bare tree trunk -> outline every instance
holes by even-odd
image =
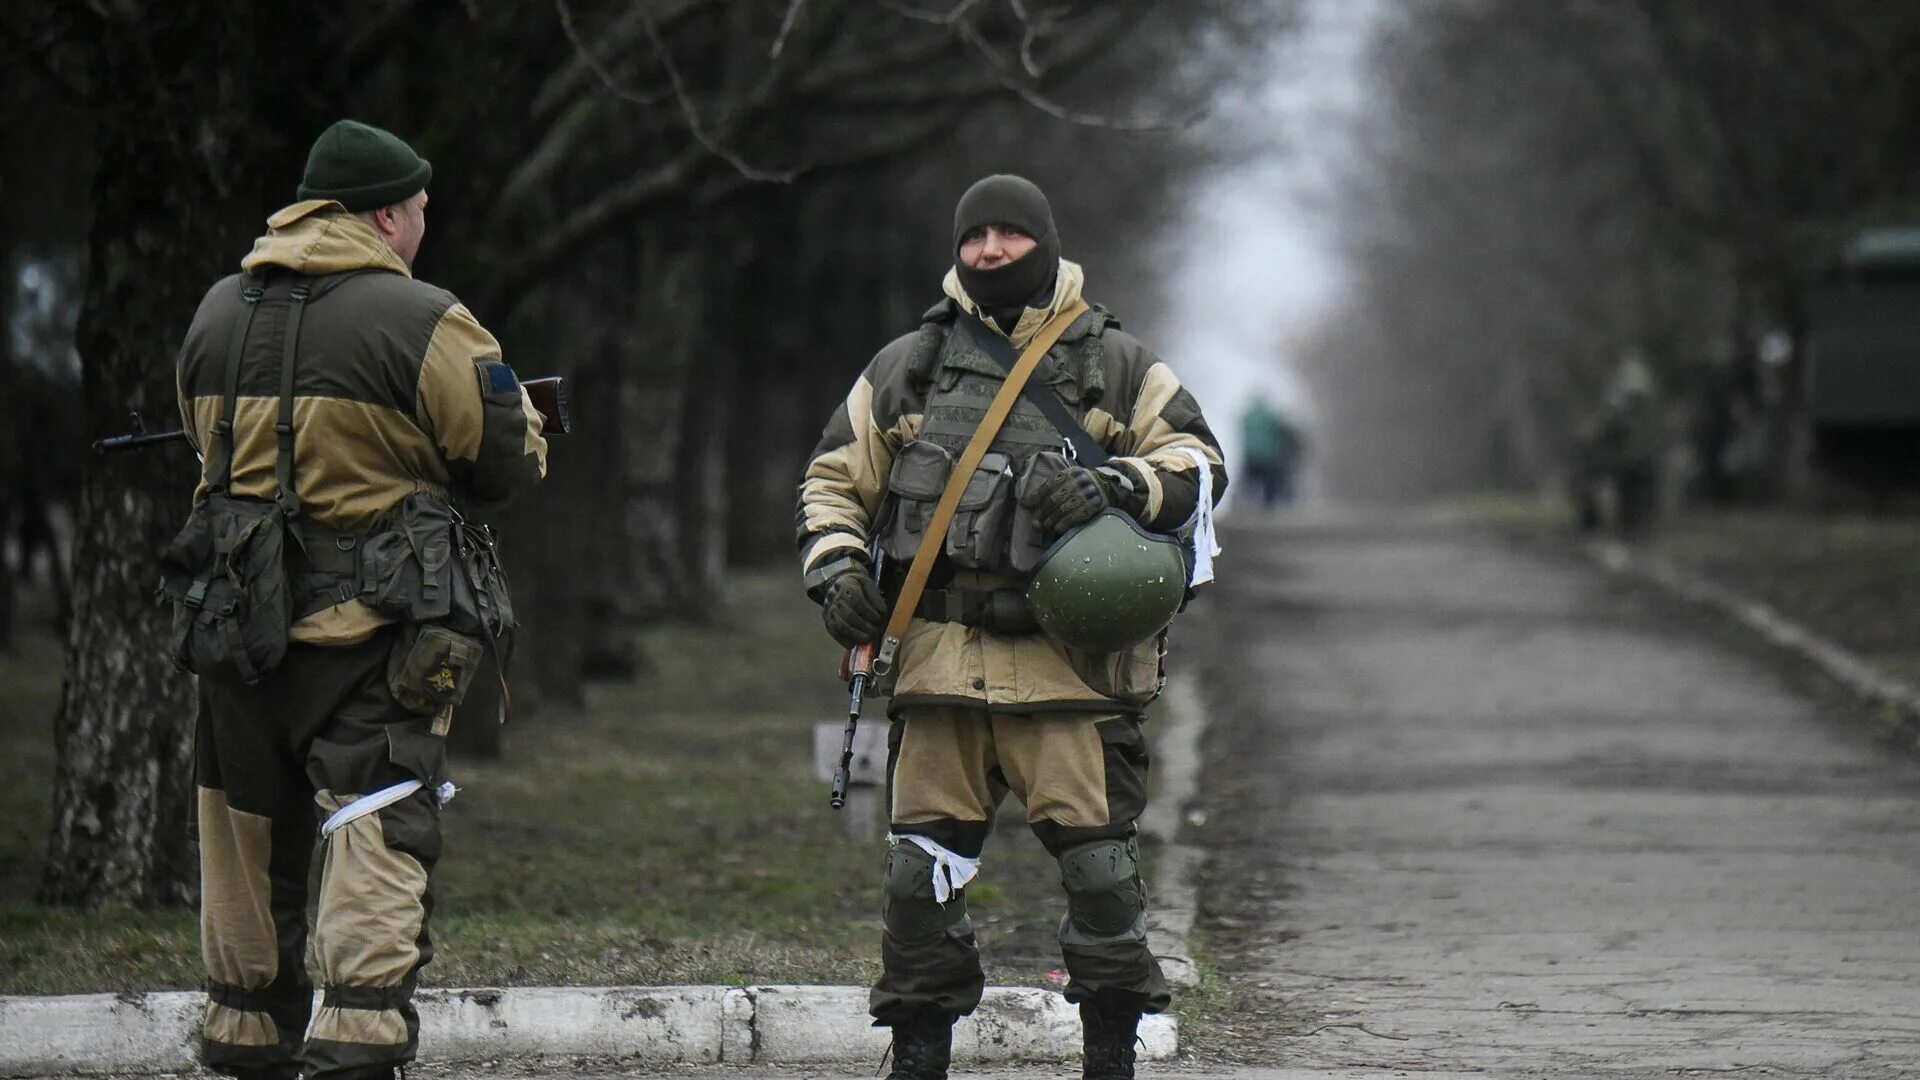
[[[243,9],[157,4],[121,4],[83,24],[95,35],[91,92],[99,107],[91,257],[78,332],[87,420],[96,433],[122,426],[131,407],[159,420],[176,409],[171,358],[205,287],[243,253],[255,207],[226,181],[248,177],[249,18]],[[185,514],[194,460],[176,447],[89,463],[82,484],[64,692],[55,727],[58,751],[53,824],[41,896],[46,902],[89,907],[181,903],[192,897],[194,876],[186,824],[191,790],[192,684],[163,657],[164,618],[153,599],[159,551]]]

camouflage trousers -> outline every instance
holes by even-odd
[[[1155,1013],[1170,1005],[1170,992],[1144,936],[1145,894],[1137,873],[1124,872],[1107,885],[1129,892],[1126,926],[1108,934],[1086,934],[1080,914],[1091,907],[1070,867],[1076,854],[1104,849],[1136,862],[1135,822],[1145,808],[1148,754],[1139,716],[1086,711],[1012,715],[970,707],[916,706],[902,708],[889,733],[888,793],[890,830],[897,838],[923,837],[966,859],[979,859],[1002,797],[1010,791],[1026,804],[1029,828],[1061,864],[1070,907],[1060,934],[1070,1000],[1106,999]],[[896,914],[902,896],[896,866],[902,846],[898,840],[889,846],[888,914],[882,936],[883,973],[870,994],[870,1010],[877,1023],[891,1025],[925,1009],[963,1016],[977,1007],[984,990],[984,975],[961,888],[937,909],[926,908],[923,921]],[[907,848],[906,861],[920,857]]]
[[[430,960],[431,874],[441,849],[437,787],[444,775],[446,718],[411,714],[394,702],[385,682],[388,653],[397,631],[387,627],[362,644],[342,647],[291,646],[280,668],[256,687],[202,685],[197,731],[196,772],[202,895],[201,927],[208,996],[201,1055],[206,1066],[226,1074],[298,1066],[308,1075],[341,1080],[380,1076],[415,1057],[419,1022],[411,1001],[419,969]],[[318,838],[322,820],[358,798],[412,780],[422,781],[421,789]],[[317,841],[321,863],[310,952],[323,980],[318,1012],[307,967],[309,885]]]

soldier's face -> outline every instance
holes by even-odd
[[[991,270],[1015,261],[1030,252],[1036,245],[1036,240],[1013,226],[990,225],[975,228],[963,235],[958,255],[963,264],[972,269]]]

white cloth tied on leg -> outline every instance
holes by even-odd
[[[1223,552],[1218,543],[1214,525],[1214,504],[1211,465],[1205,454],[1196,448],[1183,446],[1175,449],[1193,459],[1198,472],[1198,496],[1193,514],[1184,527],[1192,527],[1192,540],[1195,559],[1190,586],[1197,586],[1214,580],[1213,559]]]
[[[955,892],[963,888],[979,873],[980,859],[961,856],[930,839],[916,834],[888,834],[889,843],[904,841],[913,843],[934,859],[935,867],[933,875],[934,897],[937,903],[946,904]]]
[[[325,838],[353,821],[405,799],[425,786],[419,779],[411,779],[360,797],[342,807],[331,815],[321,826],[320,835]],[[443,806],[453,798],[459,789],[450,781],[443,781],[434,791],[437,804]]]

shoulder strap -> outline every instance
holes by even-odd
[[[1068,442],[1078,463],[1094,468],[1107,464],[1109,457],[1103,446],[1073,417],[1057,394],[1026,381],[1023,387],[1024,396],[1039,409]],[[985,325],[977,316],[966,314],[960,320],[976,345],[1001,367],[1011,372],[1017,361],[1011,342]],[[1087,310],[1082,303],[1079,310]]]
[[[1043,357],[1077,317],[1088,309],[1084,302],[1078,302],[1055,315],[1034,337],[1008,371],[1007,377],[955,466],[928,523],[894,607],[873,665],[875,673],[886,676],[891,669],[901,640],[912,619],[959,502],[977,466],[1013,408],[1015,400]]]
[[[239,372],[245,346],[264,288],[258,279],[248,276],[241,294],[246,306],[246,318],[236,319],[224,370],[222,413],[214,427],[208,450],[205,475],[211,490],[224,492],[230,488],[234,452],[233,429],[237,408]]]
[[[275,428],[277,440],[275,501],[285,516],[291,519],[299,514],[300,506],[294,479],[294,388],[298,338],[303,314],[311,289],[312,282],[303,278],[292,287],[290,294],[290,306],[281,361],[278,415]]]

